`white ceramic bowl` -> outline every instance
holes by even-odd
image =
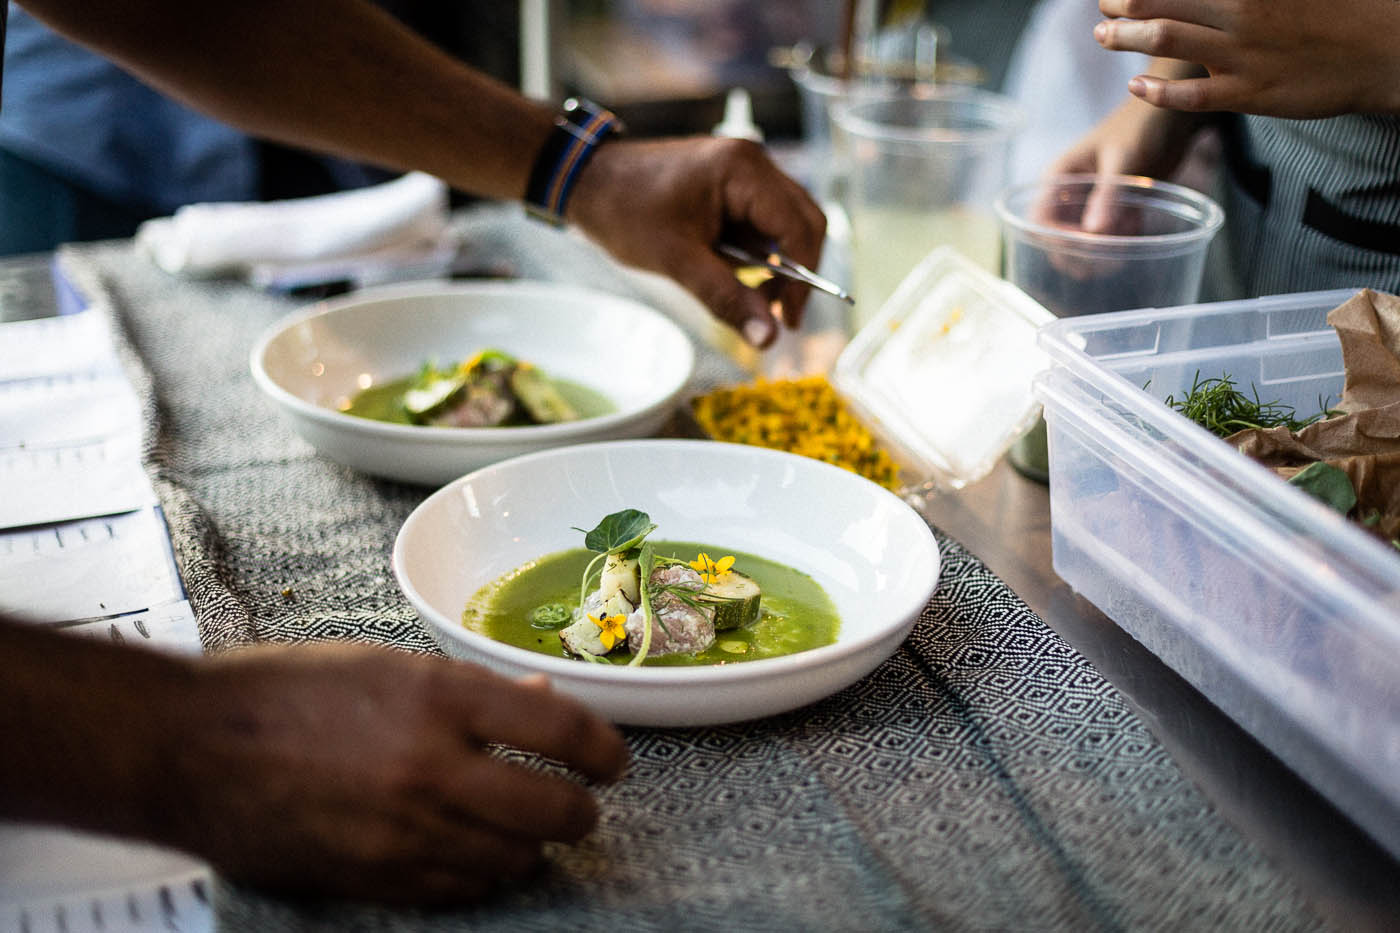
[[[940,562],[935,539],[925,521],[900,498],[855,474],[812,459],[754,447],[690,440],[642,440],[591,444],[542,452],[499,463],[458,479],[430,496],[409,516],[396,539],[392,564],[399,585],[448,655],[479,662],[511,677],[544,672],[559,691],[576,697],[617,723],[653,726],[697,726],[756,718],[803,706],[857,681],[888,657],[905,638],[937,584]],[[540,654],[493,640],[460,624],[466,602],[484,585],[535,558],[582,545],[582,534],[570,527],[593,528],[604,515],[626,508],[641,509],[657,524],[656,539],[702,541],[771,558],[811,575],[832,598],[842,622],[836,643],[787,656],[718,666],[636,668],[594,664]]]
[[[326,457],[364,472],[414,483],[440,485],[491,462],[542,449],[583,442],[653,434],[668,420],[694,369],[694,351],[689,337],[664,315],[629,299],[567,285],[538,282],[496,282],[398,286],[367,290],[295,313],[270,328],[255,345],[250,360],[254,380],[279,406],[296,431]],[[616,412],[568,423],[500,428],[456,428],[392,424],[345,414],[336,408],[359,389],[414,374],[427,359],[447,365],[485,348],[496,348],[533,363],[546,373],[600,391],[615,403]]]

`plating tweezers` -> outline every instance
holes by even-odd
[[[722,255],[741,263],[766,269],[774,274],[807,284],[812,287],[843,300],[853,306],[855,302],[851,294],[832,281],[817,274],[801,264],[776,251],[760,254],[732,244],[721,242],[714,248]]]

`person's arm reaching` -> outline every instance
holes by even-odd
[[[1121,104],[1055,160],[1046,174],[1071,173],[1141,175],[1156,178],[1169,178],[1182,162],[1195,135],[1208,121],[1205,115],[1159,108],[1128,95]],[[1086,231],[1114,232],[1115,212],[1109,203],[1092,195],[1079,222]],[[1180,79],[1199,72],[1195,66],[1170,60],[1153,60],[1148,71],[1155,75]]]
[[[170,95],[250,133],[402,170],[423,170],[466,192],[515,201],[525,194],[533,157],[549,135],[555,112],[449,57],[364,0],[246,0],[240,3],[186,3],[179,0],[25,0],[24,7],[65,35],[105,55]],[[749,142],[706,139],[663,142],[617,141],[600,146],[577,180],[565,216],[624,262],[671,276],[755,344],[766,345],[776,336],[768,300],[781,299],[783,318],[792,326],[800,321],[806,288],[791,282],[770,283],[762,292],[744,287],[711,248],[728,226],[746,227],[812,269],[818,265],[826,221],[813,200]]]
[[[1139,52],[1199,64],[1205,71],[1177,76],[1143,75],[1130,82],[1130,92],[1155,106],[1186,111],[1229,111],[1292,118],[1328,117],[1344,113],[1400,113],[1400,2],[1385,0],[1099,0],[1100,11],[1111,18],[1095,26],[1095,37],[1104,48]]]
[[[487,749],[497,743],[539,753],[600,781],[620,777],[628,752],[617,731],[581,706],[538,683],[510,682],[473,665],[358,646],[254,649],[207,660],[187,660],[60,635],[0,619],[0,747],[0,817],[41,821],[140,838],[193,852],[231,879],[300,892],[410,903],[465,901],[535,868],[545,840],[575,841],[592,829],[598,809],[586,788],[562,775],[509,763]]]
[[[1194,135],[1206,122],[1206,116],[1158,108],[1135,97],[1125,96],[1124,101],[1053,163],[1049,173],[1084,173],[1141,175],[1166,179],[1178,166]],[[1193,65],[1159,58],[1150,63],[1148,73],[1159,76],[1159,80],[1184,80],[1201,72]]]

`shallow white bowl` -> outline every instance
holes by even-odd
[[[574,443],[654,434],[668,419],[694,368],[694,351],[689,337],[664,315],[629,299],[567,285],[540,282],[508,281],[398,286],[367,290],[295,313],[270,328],[253,347],[250,363],[254,380],[279,406],[295,430],[325,456],[358,470],[407,482],[440,485],[483,465],[528,452]],[[361,388],[413,375],[427,359],[447,365],[485,348],[496,348],[536,364],[546,373],[602,392],[617,406],[613,413],[568,423],[500,428],[457,428],[391,424],[344,414],[337,407]]]
[[[857,681],[888,657],[905,638],[937,584],[940,564],[936,541],[924,520],[899,497],[852,473],[805,457],[747,446],[688,440],[639,440],[582,445],[515,458],[464,476],[428,497],[407,519],[393,547],[393,572],[405,594],[448,655],[479,662],[511,677],[544,672],[558,690],[577,698],[617,723],[653,726],[700,726],[756,718],[803,706]],[[768,557],[811,575],[833,600],[842,622],[836,643],[788,656],[718,666],[637,668],[599,665],[539,654],[493,640],[460,624],[466,602],[483,586],[532,559],[582,545],[583,535],[570,527],[593,528],[604,515],[626,508],[645,510],[657,525],[656,539],[700,541]]]

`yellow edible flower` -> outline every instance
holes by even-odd
[[[619,614],[599,617],[588,613],[588,618],[600,628],[600,640],[606,650],[610,651],[617,644],[625,640],[627,636],[624,624],[626,616]]]
[[[701,552],[693,562],[692,560],[688,565],[700,574],[705,583],[710,584],[718,583],[731,572],[735,559],[732,555],[723,557],[714,562],[707,553]]]
[[[460,362],[457,368],[459,375],[469,375],[481,364],[486,352],[485,350],[480,350],[470,357]]]
[[[751,385],[719,389],[692,400],[692,412],[699,427],[713,439],[784,450],[831,463],[864,476],[892,490],[901,487],[900,469],[888,452],[880,446],[867,428],[850,412],[824,376],[809,376],[794,380],[759,381]]]

